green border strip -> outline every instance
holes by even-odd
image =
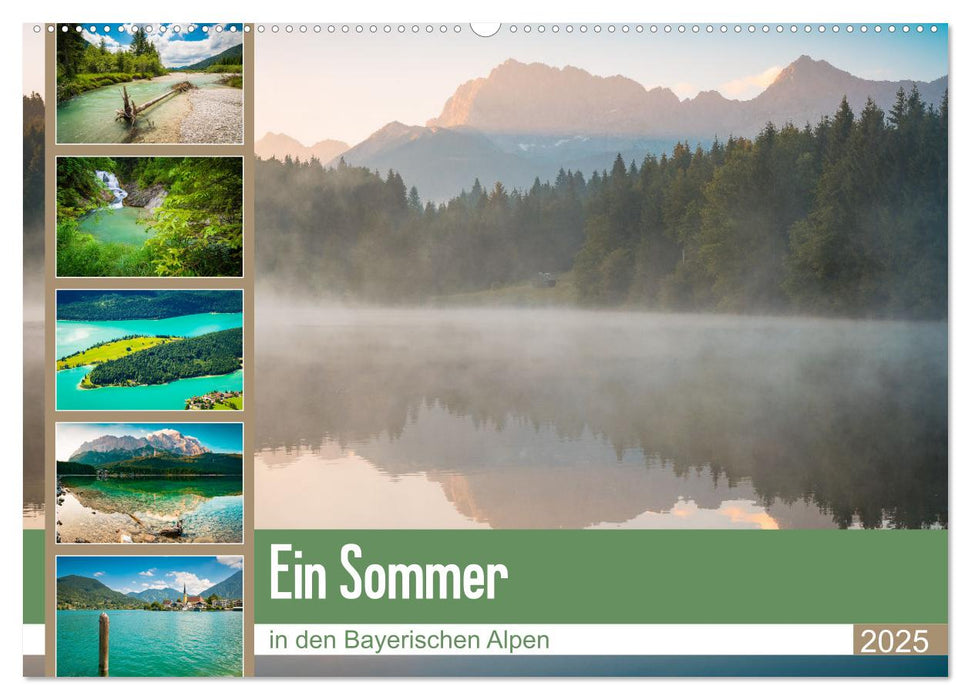
[[[45,531],[40,529],[23,529],[23,624],[45,624]]]

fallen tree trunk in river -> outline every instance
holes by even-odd
[[[126,86],[122,86],[123,100],[123,108],[116,111],[116,120],[125,120],[132,126],[134,126],[138,116],[147,109],[167,98],[173,95],[181,93],[193,88],[193,85],[188,81],[183,81],[174,85],[172,89],[160,96],[146,102],[140,106],[135,104],[128,95]]]

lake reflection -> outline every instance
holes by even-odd
[[[924,527],[947,524],[947,337],[945,324],[830,321],[548,310],[305,310],[281,318],[276,308],[259,313],[257,324],[257,527],[358,528],[584,528],[588,527],[719,528]]]

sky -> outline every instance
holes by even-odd
[[[863,78],[883,80],[934,80],[948,73],[947,25],[932,33],[926,24],[923,32],[875,32],[871,24],[866,32],[825,32],[785,31],[754,32],[712,32],[664,33],[662,26],[653,35],[648,24],[640,34],[632,28],[625,35],[617,24],[614,33],[568,32],[562,27],[558,33],[502,29],[493,38],[476,37],[465,24],[460,33],[422,30],[384,33],[382,24],[373,35],[369,30],[329,33],[325,24],[320,32],[257,32],[255,50],[256,138],[269,131],[285,133],[308,145],[323,139],[339,139],[355,145],[392,120],[421,125],[439,115],[446,101],[463,82],[487,75],[494,67],[511,58],[524,62],[541,62],[558,67],[571,65],[601,76],[624,75],[647,87],[668,86],[682,99],[693,97],[700,91],[714,89],[731,98],[749,99],[760,93],[780,70],[805,53]]]
[[[231,576],[244,565],[242,556],[157,556],[153,557],[137,556],[57,556],[57,577],[76,575],[96,579],[115,591],[127,594],[152,589],[172,588],[182,592],[184,583],[188,595],[196,595]]]
[[[55,454],[57,460],[65,462],[82,443],[105,435],[142,437],[149,433],[164,429],[173,429],[185,435],[197,438],[201,444],[214,452],[225,452],[242,453],[242,424],[237,423],[56,423]]]
[[[28,95],[35,92],[44,97],[44,56],[45,38],[43,32],[35,32],[34,27],[39,25],[32,23],[24,23],[23,28],[23,50],[22,73],[23,94]]]
[[[150,42],[157,47],[163,65],[167,67],[185,66],[210,57],[242,43],[242,24],[213,23],[172,22],[153,24],[149,23],[137,25],[151,30],[146,32]],[[80,24],[84,38],[97,46],[103,38],[108,49],[114,52],[127,47],[132,43],[131,22],[110,25],[91,23]],[[223,27],[223,31],[216,31],[214,27]]]

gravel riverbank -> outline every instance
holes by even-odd
[[[187,93],[191,109],[181,122],[179,141],[183,143],[206,143],[235,144],[243,142],[243,90],[234,88],[213,88],[209,89],[192,90]]]

